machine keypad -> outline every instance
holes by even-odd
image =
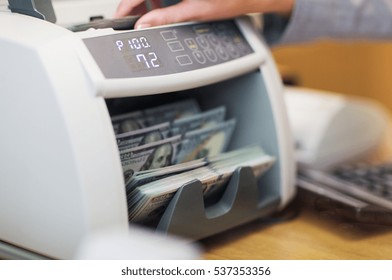
[[[242,34],[234,20],[227,20],[209,23],[169,26],[159,28],[143,29],[84,39],[85,43],[104,75],[107,79],[159,76],[172,74],[200,69],[227,62],[254,53],[252,48]]]

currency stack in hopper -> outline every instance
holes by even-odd
[[[156,107],[115,116],[111,117],[120,154],[127,194],[129,222],[146,223],[158,219],[178,189],[185,184],[197,179],[202,183],[203,193],[207,200],[222,191],[236,169],[243,166],[250,166],[257,179],[275,163],[275,157],[266,154],[260,146],[250,146],[228,152],[227,150],[236,125],[236,119],[225,119],[226,108],[222,106],[205,111],[201,111],[200,106],[194,98],[163,105]]]

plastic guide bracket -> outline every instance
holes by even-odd
[[[277,194],[272,196],[266,196],[267,205],[259,200],[259,194],[257,182],[250,167],[241,167],[236,170],[232,176],[220,200],[215,204],[205,209],[203,196],[202,185],[200,181],[196,180],[184,185],[178,190],[166,209],[156,229],[157,232],[168,234],[174,234],[194,240],[198,240],[245,223],[273,212],[279,204],[279,197]]]
[[[51,0],[8,0],[9,4],[9,8],[12,12],[27,15],[48,21],[54,23],[56,22],[56,16],[52,4]]]

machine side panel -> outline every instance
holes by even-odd
[[[280,76],[273,60],[272,55],[268,55],[266,59],[266,63],[259,68],[265,81],[265,86],[269,95],[270,103],[276,129],[277,139],[277,145],[279,150],[281,165],[280,175],[281,181],[280,187],[281,195],[280,209],[286,206],[295,195],[296,191],[295,183],[296,171],[296,164],[294,160],[294,141],[289,124],[287,113],[283,97],[284,90],[282,82],[279,78]]]
[[[0,43],[2,47],[0,58],[1,95],[0,110],[1,114],[0,125],[2,132],[0,151],[0,239],[10,243],[53,258],[74,258],[79,246],[88,235],[112,227],[119,227],[126,231],[128,227],[124,185],[118,153],[108,113],[103,99],[94,97],[93,87],[82,66],[76,51],[79,41],[72,36],[67,36],[68,32],[58,32],[57,36],[46,36],[42,34],[53,32],[54,25],[35,19],[18,17],[17,24],[12,25],[14,16],[4,16],[0,21],[1,25],[7,25],[11,31],[0,31]],[[12,38],[12,34],[26,38],[22,45],[17,38]],[[30,32],[35,32],[38,39],[33,36]]]

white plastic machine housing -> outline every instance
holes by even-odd
[[[146,31],[114,31],[110,29],[74,33],[60,26],[28,16],[3,12],[0,17],[0,59],[1,100],[0,105],[0,128],[2,132],[0,143],[0,240],[7,243],[53,258],[69,259],[74,258],[85,237],[114,227],[125,232],[132,230],[128,222],[127,203],[121,164],[106,99],[129,100],[137,102],[137,96],[156,98],[161,101],[175,91],[184,98],[189,90],[211,86],[223,92],[220,97],[210,93],[204,95],[200,100],[207,109],[211,99],[211,107],[237,95],[233,103],[244,102],[242,109],[232,103],[230,110],[240,118],[242,110],[246,116],[260,107],[247,96],[246,91],[225,96],[223,86],[236,87],[240,92],[244,82],[251,87],[253,82],[260,81],[265,85],[265,91],[262,95],[273,117],[268,119],[255,119],[248,125],[240,120],[234,139],[247,129],[258,130],[257,134],[274,134],[272,144],[279,168],[274,178],[277,182],[270,185],[280,197],[278,209],[284,207],[294,195],[294,180],[295,170],[291,137],[282,97],[283,89],[278,73],[267,48],[246,18],[236,19],[236,23],[253,50],[251,54],[219,64],[190,71],[158,76],[114,79],[106,78],[82,39],[120,33],[141,34]],[[246,144],[260,141],[252,139],[253,131],[240,141],[236,140],[230,149],[238,148],[236,143]],[[265,129],[263,123],[270,124]]]

